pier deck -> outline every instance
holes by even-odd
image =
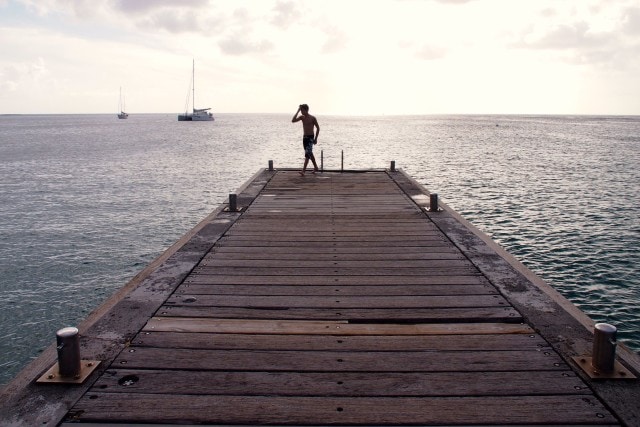
[[[428,194],[401,172],[324,173],[302,177],[292,170],[259,173],[239,196],[240,212],[216,212],[95,320],[83,333],[84,356],[105,360],[104,365],[81,390],[59,385],[29,385],[43,393],[59,393],[68,401],[67,407],[50,410],[70,426],[74,423],[139,423],[321,425],[333,424],[384,425],[529,425],[533,424],[632,425],[638,421],[638,385],[634,380],[619,383],[589,381],[568,357],[589,352],[590,336],[582,318],[560,297],[530,281],[530,277],[448,209],[428,212]],[[113,332],[119,323],[125,331]]]

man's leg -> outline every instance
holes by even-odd
[[[309,158],[305,157],[305,159],[302,171],[299,173],[303,176],[304,176],[309,160]]]
[[[311,157],[310,157],[314,166],[314,173],[318,171],[319,170],[316,162],[315,156],[312,153]]]

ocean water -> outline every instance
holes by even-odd
[[[180,122],[172,115],[131,115],[128,120],[119,120],[113,115],[66,115],[0,116],[0,383],[5,383],[55,340],[55,330],[76,324],[221,203],[271,159],[277,167],[302,166],[301,125],[290,123],[290,115],[218,114],[215,122]],[[640,167],[640,117],[570,116],[414,116],[345,117],[317,115],[321,128],[317,154],[322,150],[325,168],[340,169],[343,154],[345,169],[385,168],[391,160],[491,237],[595,320],[617,325],[619,340],[640,352]]]

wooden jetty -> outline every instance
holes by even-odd
[[[80,326],[83,358],[101,360],[101,364],[83,385],[39,384],[33,382],[56,361],[53,346],[3,389],[0,425],[23,425],[200,424],[217,425],[640,425],[640,386],[637,380],[593,380],[571,358],[591,353],[593,322],[445,204],[438,210],[429,205],[429,193],[400,170],[380,170],[319,173],[302,177],[294,170],[260,170],[238,193],[236,211],[220,207],[103,305]],[[617,358],[631,373],[640,370],[639,357],[620,345]]]

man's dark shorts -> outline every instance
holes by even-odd
[[[313,154],[314,136],[312,135],[304,135],[303,138],[303,145],[305,154],[305,158],[310,159]]]

